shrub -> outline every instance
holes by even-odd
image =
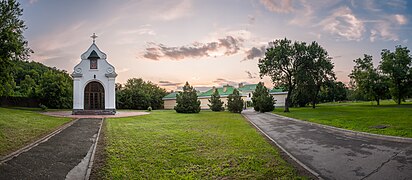
[[[227,106],[229,111],[233,113],[239,113],[243,110],[243,106],[244,102],[240,95],[239,96],[239,92],[236,88],[233,92],[233,94],[230,94],[228,97],[228,101]]]
[[[177,105],[173,108],[175,109],[177,113],[199,113],[200,111],[200,103],[202,103],[198,100],[197,99],[197,93],[195,89],[192,86],[191,87],[187,81],[185,85],[183,88],[183,92],[179,92],[176,97],[176,101]]]

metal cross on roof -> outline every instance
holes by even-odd
[[[89,36],[93,39],[93,43],[95,43],[95,39],[99,36],[95,35],[95,34],[94,32],[92,36]]]

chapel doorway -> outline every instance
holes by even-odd
[[[104,87],[98,82],[95,81],[88,83],[84,91],[84,109],[87,110],[104,110],[105,105],[104,98],[105,98],[104,91]]]

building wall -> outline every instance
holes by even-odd
[[[168,100],[164,100],[164,109],[174,109],[174,107],[176,104],[176,100],[174,99],[166,99]]]
[[[285,105],[285,100],[287,96],[287,93],[282,93],[284,94],[272,94],[273,99],[276,101],[275,107],[284,107]]]

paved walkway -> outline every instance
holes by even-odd
[[[97,136],[102,120],[100,119],[79,119],[70,126],[63,130],[46,141],[40,144],[10,160],[0,165],[0,180],[23,179],[84,179],[92,150],[93,145]]]
[[[147,112],[137,111],[132,111],[134,110],[127,111],[127,110],[125,111],[117,111],[115,115],[72,115],[72,111],[52,111],[41,113],[43,114],[51,116],[62,117],[81,118],[109,118],[124,117],[137,116],[151,114]]]
[[[412,143],[404,142],[404,143],[386,140],[370,137],[349,135],[345,133],[304,122],[281,117],[268,113],[258,113],[252,110],[247,110],[242,112],[249,120],[299,161],[317,173],[323,178],[330,179],[412,179]]]

